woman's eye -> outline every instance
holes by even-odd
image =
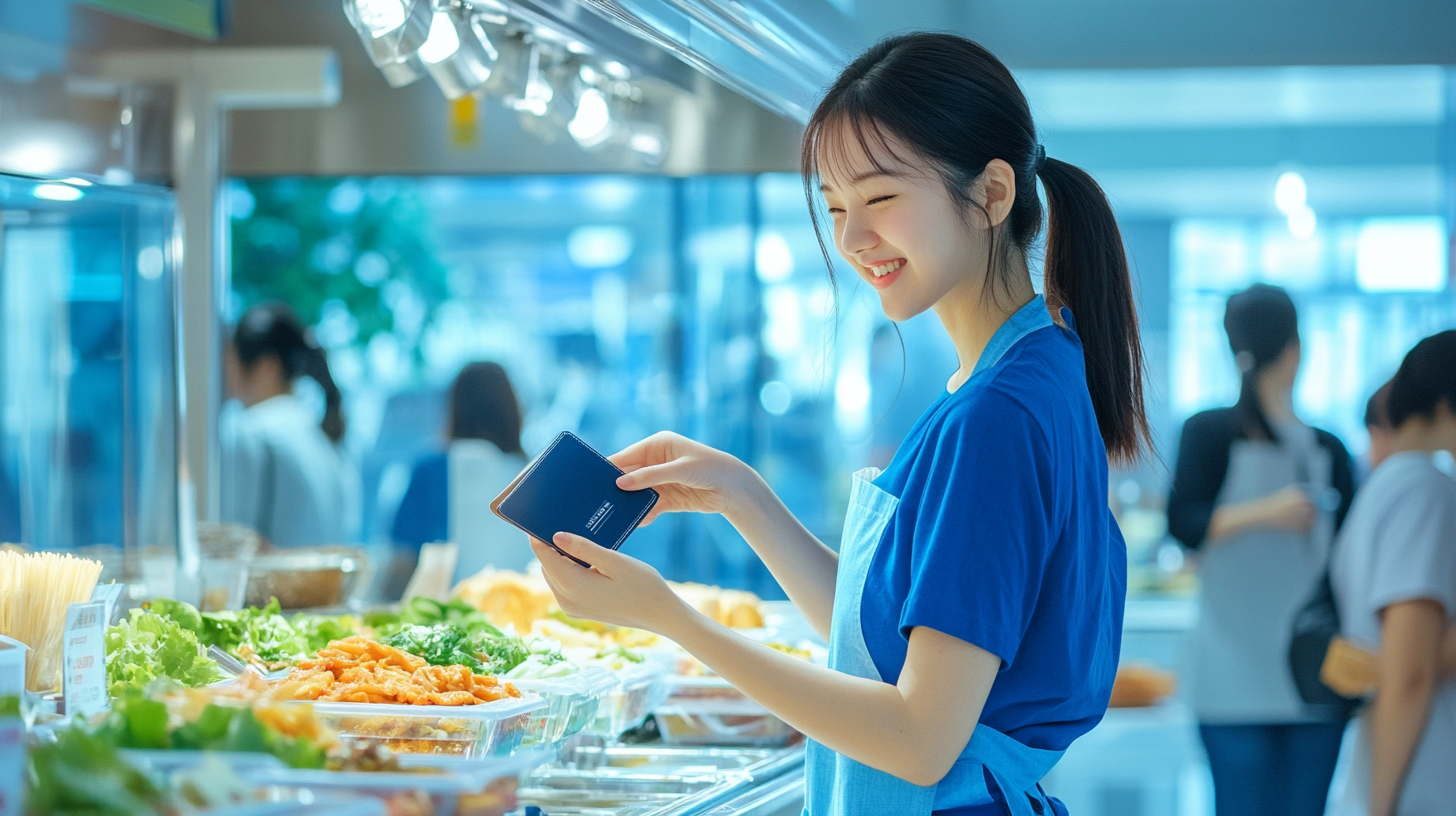
[[[831,216],[844,214],[845,211],[841,208],[830,207],[826,209]]]
[[[888,201],[896,196],[890,195],[871,198],[867,203],[870,205],[876,204],[884,201]]]

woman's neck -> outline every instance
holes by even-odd
[[[1432,452],[1444,450],[1456,453],[1456,418],[1448,412],[1439,412],[1435,419],[1419,416],[1408,419],[1394,434],[1391,453],[1410,452]]]
[[[1267,419],[1273,424],[1286,424],[1296,419],[1292,403],[1292,383],[1284,382],[1282,378],[1266,376],[1260,378],[1257,387],[1260,404]]]
[[[1036,297],[1024,259],[1020,253],[1013,253],[1004,282],[995,282],[987,293],[982,278],[969,276],[933,306],[956,350],[959,367],[947,383],[947,389],[953,393],[968,379],[993,335],[1009,317]]]

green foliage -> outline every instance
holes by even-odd
[[[341,301],[357,324],[357,334],[349,344],[362,348],[378,333],[395,332],[418,361],[418,330],[430,321],[437,307],[449,297],[445,268],[438,262],[428,234],[428,213],[414,185],[399,179],[258,178],[233,180],[231,184],[252,198],[252,211],[231,221],[232,290],[242,310],[265,301],[284,301],[293,307],[306,325],[318,324],[327,301]],[[424,306],[423,322],[416,326],[401,325],[388,293],[394,284],[405,284]]]

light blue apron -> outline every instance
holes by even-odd
[[[1062,752],[1030,748],[984,724],[977,724],[967,745],[946,776],[935,786],[918,786],[834,752],[811,740],[806,755],[806,816],[857,816],[861,814],[896,814],[900,816],[926,816],[933,811],[994,802],[985,780],[989,773],[1014,816],[1051,815],[1054,808],[1037,785],[1061,757]],[[865,582],[886,528],[900,500],[872,483],[879,469],[869,468],[855,474],[841,543],[830,635],[829,667],[859,677],[882,680],[865,643],[861,618],[861,604]],[[1040,295],[1009,318],[993,336],[972,373],[994,366],[1015,343],[1031,332],[1054,324]],[[1063,310],[1063,321],[1071,328],[1070,312]]]

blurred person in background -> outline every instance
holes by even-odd
[[[225,349],[225,383],[228,396],[239,401],[244,409],[225,415],[222,432],[223,467],[221,520],[246,525],[278,548],[349,543],[356,538],[359,510],[359,482],[341,447],[345,429],[341,395],[331,375],[326,355],[287,304],[269,303],[250,308],[239,321]],[[314,379],[324,394],[324,411],[321,421],[315,404],[295,393],[295,382],[304,377]]]
[[[1375,469],[1351,509],[1331,564],[1331,578],[1343,636],[1378,649],[1378,688],[1373,702],[1361,713],[1345,793],[1334,809],[1339,816],[1410,816],[1456,812],[1456,686],[1451,625],[1456,622],[1456,480],[1436,466],[1433,453],[1456,450],[1456,331],[1446,331],[1423,340],[1409,352],[1388,388],[1386,409],[1391,431],[1388,454]]]
[[[522,413],[513,387],[504,369],[495,362],[473,362],[462,369],[450,388],[447,427],[447,451],[422,458],[414,466],[408,487],[400,503],[391,532],[397,553],[385,591],[387,597],[396,598],[403,590],[418,559],[420,548],[425,543],[449,541],[457,544],[456,582],[488,566],[521,571],[533,558],[526,535],[493,514],[488,505],[522,470],[527,462],[521,443]]]
[[[1364,416],[1364,424],[1369,435],[1370,445],[1367,460],[1367,474],[1372,473],[1389,456],[1395,441],[1395,431],[1390,422],[1388,410],[1389,395],[1393,381],[1388,381],[1376,390],[1367,403]]]
[[[1243,380],[1237,405],[1191,416],[1183,429],[1168,510],[1169,532],[1199,557],[1200,615],[1191,639],[1190,697],[1213,774],[1217,816],[1316,816],[1323,813],[1345,723],[1343,717],[1310,709],[1303,704],[1290,677],[1286,657],[1293,618],[1326,564],[1330,542],[1354,496],[1351,460],[1343,444],[1330,433],[1307,426],[1293,412],[1293,391],[1301,356],[1295,305],[1283,289],[1258,284],[1229,298],[1224,325]]]

